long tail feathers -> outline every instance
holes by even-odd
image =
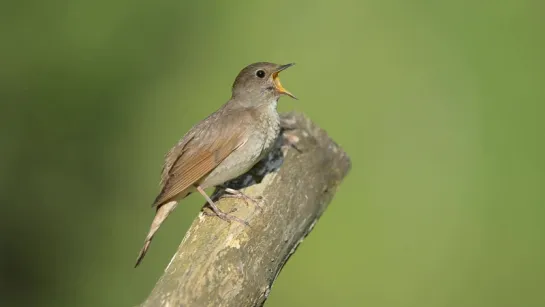
[[[146,240],[142,249],[141,249],[136,261],[135,268],[140,264],[144,257],[151,243],[151,238],[150,240]]]
[[[161,225],[166,219],[171,212],[175,209],[177,205],[177,201],[171,201],[157,207],[156,215],[153,220],[148,234],[145,241],[144,245],[139,254],[136,261],[135,268],[140,264],[146,254],[147,251],[155,234]]]

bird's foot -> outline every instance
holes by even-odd
[[[245,204],[253,203],[261,212],[263,211],[263,207],[261,206],[262,198],[261,196],[255,198],[247,195],[240,191],[234,189],[228,188],[224,188],[224,191],[227,193],[222,195],[223,198],[235,198],[242,199],[247,203]]]
[[[238,222],[244,225],[249,227],[250,226],[248,222],[235,216],[230,214],[238,210],[236,208],[232,208],[229,212],[225,213],[215,206],[209,206],[212,210],[212,212],[202,211],[204,215],[209,216],[216,216],[220,218],[225,221],[229,222],[229,223],[233,221]]]
[[[295,149],[298,153],[302,153],[302,150],[295,145],[299,142],[299,137],[294,134],[289,134],[291,133],[284,132],[282,136],[283,140],[283,144],[282,144],[281,148],[284,153],[284,154],[291,148]]]
[[[246,226],[250,226],[248,222],[233,215],[231,215],[231,213],[236,211],[236,208],[234,208],[227,213],[224,212],[218,208],[213,200],[205,193],[204,189],[200,186],[196,186],[196,188],[202,196],[206,199],[208,207],[210,207],[214,213],[215,214],[204,212],[203,210],[203,214],[211,216],[215,215],[227,222],[235,221],[240,223]]]

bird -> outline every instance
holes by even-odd
[[[152,205],[156,212],[143,246],[138,255],[135,266],[139,265],[146,254],[156,232],[168,216],[176,207],[179,201],[196,191],[202,195],[215,214],[226,221],[235,220],[245,222],[220,210],[204,190],[210,187],[216,187],[247,172],[271,150],[280,132],[280,120],[277,108],[279,98],[285,95],[297,100],[294,95],[284,88],[279,79],[279,73],[296,63],[282,65],[266,62],[257,62],[247,66],[240,71],[232,85],[231,98],[216,111],[192,127],[166,154],[161,174],[160,191]],[[224,189],[227,193],[244,197],[244,193],[231,189]]]

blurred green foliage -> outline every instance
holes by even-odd
[[[545,62],[545,6],[542,1],[342,1],[209,2],[161,0],[38,1],[7,1],[0,4],[0,199],[2,206],[0,269],[0,306],[134,306],[147,296],[204,201],[191,195],[160,230],[142,267],[132,268],[154,212],[149,206],[156,194],[163,154],[195,123],[229,99],[231,82],[242,67],[255,61],[298,62],[282,76],[283,84],[301,100],[281,99],[280,111],[298,110],[307,113],[350,154],[354,166],[325,215],[279,276],[266,306],[279,306],[545,306],[545,151],[544,142]]]

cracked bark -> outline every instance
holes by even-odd
[[[229,223],[216,217],[199,214],[188,231],[175,254],[149,296],[140,306],[212,306],[231,307],[262,306],[269,295],[273,283],[287,261],[302,241],[310,232],[334,196],[337,187],[348,172],[351,166],[349,157],[328,135],[305,116],[298,113],[281,114],[283,130],[274,150],[248,173],[228,183],[229,188],[242,189],[246,195],[256,198],[262,197],[261,206],[263,210],[243,199],[220,198],[217,204],[225,212],[235,209],[234,215],[249,222],[249,227],[236,222]],[[215,190],[215,199],[222,194],[220,190]],[[294,146],[285,146],[287,139]]]

